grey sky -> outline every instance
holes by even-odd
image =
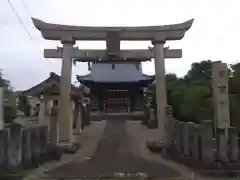
[[[24,0],[32,16],[47,22],[74,25],[105,26],[121,26],[157,25],[179,23],[194,18],[195,22],[182,41],[167,43],[172,48],[183,48],[183,59],[166,59],[166,68],[167,72],[173,72],[180,76],[184,75],[189,68],[192,62],[206,59],[217,60],[221,60],[228,63],[236,63],[240,56],[240,23],[239,19],[240,13],[239,8],[240,2],[237,0],[171,0],[123,0],[119,1],[101,0]],[[25,89],[37,84],[49,76],[49,72],[53,71],[60,74],[61,63],[61,59],[51,59],[51,64],[44,59],[41,51],[45,48],[53,48],[60,44],[59,42],[49,41],[43,39],[38,31],[33,26],[30,15],[21,0],[10,0],[33,38],[34,39],[30,39],[6,0],[0,0],[0,37],[1,41],[0,56],[1,67],[4,71],[5,76],[11,81],[15,89]],[[77,42],[78,48],[97,48],[101,49],[105,48],[105,42]],[[151,44],[147,42],[123,42],[120,48],[146,48]],[[78,63],[73,69],[73,81],[75,81],[76,74],[87,74],[87,65]],[[152,62],[150,63],[145,63],[143,67],[144,72],[148,74],[154,74],[154,67]]]

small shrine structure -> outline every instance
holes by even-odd
[[[22,92],[22,96],[23,95],[27,97],[29,96],[34,97],[39,99],[40,103],[38,113],[38,123],[43,125],[47,125],[50,130],[51,122],[51,110],[55,105],[55,109],[59,107],[60,89],[60,81],[61,77],[55,73],[51,72],[49,78],[48,78],[40,83]],[[82,89],[73,85],[71,85],[70,101],[71,103],[71,119],[68,119],[68,121],[72,121],[72,125],[71,129],[74,129],[80,133],[81,127],[82,114],[80,113],[81,109],[82,90]]]

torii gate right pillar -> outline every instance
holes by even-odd
[[[156,137],[158,141],[163,142],[165,142],[167,132],[166,131],[166,115],[167,95],[166,91],[165,72],[165,64],[164,47],[165,41],[153,41],[152,44],[154,45],[155,67],[156,90],[156,96],[157,110],[158,130],[158,137]]]

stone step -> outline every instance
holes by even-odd
[[[220,177],[235,177],[240,175],[240,170],[203,170],[198,173],[202,176]]]

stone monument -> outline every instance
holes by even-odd
[[[226,137],[228,136],[228,129],[230,126],[229,104],[228,85],[228,71],[227,64],[225,63],[219,63],[217,62],[212,64],[212,81],[213,97],[214,117],[214,123],[215,133],[217,128],[222,129],[225,131]]]

